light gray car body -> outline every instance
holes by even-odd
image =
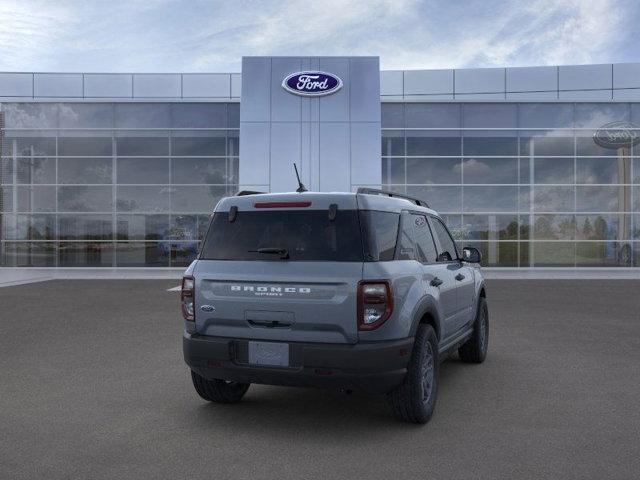
[[[194,260],[185,273],[195,278],[195,322],[186,322],[186,331],[201,335],[275,341],[354,344],[360,342],[373,342],[408,338],[413,336],[418,324],[426,319],[434,328],[438,337],[440,353],[455,347],[471,335],[479,296],[484,294],[484,281],[479,265],[468,263],[458,257],[448,262],[421,263],[415,260],[400,260],[373,262],[301,262]],[[328,210],[332,203],[339,209],[390,211],[407,215],[422,214],[432,219],[441,217],[436,212],[405,199],[378,195],[347,193],[307,193],[253,195],[223,198],[216,206],[215,212],[228,212],[233,205],[241,215],[243,210],[253,210],[255,202],[287,202],[305,200],[311,201],[310,209]],[[359,332],[356,321],[358,281],[382,278],[390,282],[393,293],[393,310],[389,319],[376,330]],[[287,328],[260,328],[275,319],[280,320]],[[438,287],[431,284],[435,277],[443,281]]]

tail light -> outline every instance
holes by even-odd
[[[193,276],[184,276],[182,280],[181,293],[181,306],[184,319],[188,321],[195,321],[195,281]]]
[[[393,308],[393,299],[390,285],[388,281],[384,280],[374,280],[370,281],[361,281],[358,285],[358,330],[374,330],[384,323],[391,315]]]

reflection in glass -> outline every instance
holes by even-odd
[[[456,131],[414,131],[408,130],[406,134],[407,155],[412,156],[458,156],[461,154],[462,144],[460,133]]]
[[[227,161],[223,158],[173,158],[171,162],[172,176],[174,184],[224,184],[229,183],[229,178],[227,172]]]
[[[19,157],[16,159],[17,171],[17,182],[21,184],[56,184],[56,162],[55,158],[41,157]]]
[[[194,260],[198,252],[199,247],[199,243],[193,242],[175,242],[166,245],[170,245],[171,253],[171,267],[186,267]]]
[[[408,186],[406,192],[408,195],[416,197],[427,202],[429,206],[440,213],[458,213],[462,211],[462,189],[458,186]]]
[[[404,131],[382,131],[382,146],[381,151],[383,156],[399,156],[405,155]]]
[[[115,106],[115,128],[167,128],[171,126],[169,103],[117,103]]]
[[[465,186],[464,191],[464,212],[516,212],[518,207],[518,188],[514,186],[492,186],[488,187],[480,186]]]
[[[58,187],[58,211],[63,212],[111,212],[113,208],[113,194],[111,186],[67,186],[63,187]]]
[[[169,231],[169,215],[160,215],[154,214],[150,215],[136,214],[119,214],[116,221],[117,225],[117,240],[164,240],[168,239]]]
[[[26,213],[33,212],[54,212],[56,207],[55,198],[55,186],[19,186],[17,189],[17,211]]]
[[[58,140],[58,155],[65,156],[111,156],[113,152],[111,137],[88,137],[60,137]]]
[[[515,128],[518,126],[517,121],[517,113],[518,105],[506,103],[496,104],[479,103],[475,104],[464,104],[464,121],[463,126],[466,128]]]
[[[574,139],[570,131],[566,134],[551,132],[537,131],[527,132],[520,132],[520,155],[529,156],[574,156]]]
[[[534,181],[538,184],[574,184],[574,158],[543,158],[534,158]]]
[[[405,103],[406,128],[459,128],[461,119],[460,112],[462,107],[458,104],[435,103],[433,104]]]
[[[168,137],[152,136],[126,137],[116,137],[117,149],[117,154],[120,156],[167,156],[169,153],[169,141]]]
[[[575,265],[575,243],[571,242],[547,242],[539,241],[537,242],[530,242],[533,248],[529,250],[530,262],[532,258],[534,266],[559,267],[570,267]]]
[[[6,103],[2,102],[2,111],[5,118],[5,128],[56,128],[58,120],[58,104],[52,103]]]
[[[482,266],[490,267],[494,267],[498,266],[503,267],[518,267],[518,242],[464,242],[464,246],[475,247],[482,253]]]
[[[120,212],[141,212],[158,213],[169,212],[170,208],[170,195],[171,187],[167,186],[118,186],[117,193],[116,209]]]
[[[113,125],[113,104],[109,103],[61,103],[59,111],[59,124],[60,128],[111,128]]]
[[[381,122],[382,128],[405,128],[404,117],[404,103],[381,103]],[[422,126],[419,121],[419,126]]]
[[[382,158],[382,183],[398,184],[402,184],[406,183],[405,172],[405,158]]]
[[[629,211],[630,207],[631,189],[629,186],[576,186],[576,211],[583,212],[598,212]]]
[[[574,215],[535,215],[533,218],[534,226],[533,235],[535,240],[574,240],[576,233],[576,220]]]
[[[214,207],[220,199],[227,194],[227,187],[221,186],[194,186],[186,187],[176,186],[172,188],[171,206],[172,211],[177,213],[202,212],[212,212]]]
[[[172,155],[179,156],[226,156],[226,151],[225,147],[226,141],[226,136],[225,132],[220,133],[214,132],[207,132],[197,136],[176,136],[172,137],[171,150],[172,148]]]
[[[113,243],[104,243],[64,242],[59,244],[58,255],[59,267],[111,267],[113,263],[114,246]]]
[[[474,240],[518,240],[518,223],[516,215],[464,215],[464,221],[463,230],[465,239]]]
[[[633,247],[631,243],[607,242],[576,242],[576,266],[581,267],[627,267],[631,266]]]
[[[58,158],[58,183],[65,184],[101,184],[112,183],[112,158]]]
[[[496,136],[496,132],[468,132],[465,136],[463,142],[463,147],[464,155],[487,156],[514,156],[518,154],[518,139],[515,135],[515,132],[509,132],[514,136]]]
[[[518,184],[518,158],[480,158],[464,158],[462,164],[464,184]]]
[[[406,162],[407,168],[407,184],[460,184],[462,179],[462,170],[461,159],[457,158],[408,158]]]
[[[571,212],[575,211],[575,187],[555,186],[536,186],[534,188],[534,202],[533,209],[537,212]]]
[[[16,227],[14,235],[5,238],[20,240],[55,240],[55,215],[47,214],[42,215],[16,215]],[[4,219],[7,220],[11,221],[11,219]]]
[[[625,240],[631,238],[631,219],[629,215],[621,214],[593,214],[589,215],[576,215],[577,227],[577,239],[582,240]]]
[[[171,119],[173,128],[227,128],[227,104],[223,103],[175,103],[171,105]]]
[[[169,184],[169,158],[137,158],[117,157],[117,183],[122,184]]]
[[[631,159],[628,157],[620,158],[577,158],[576,163],[577,183],[630,183]]]
[[[169,267],[170,244],[166,243],[130,242],[118,242],[116,245],[116,266],[123,267]]]
[[[111,214],[62,214],[58,216],[58,235],[61,240],[111,240],[113,236],[113,220]]]
[[[0,259],[2,265],[12,267],[54,267],[56,260],[56,244],[52,242],[39,242],[35,243],[17,242],[4,242],[4,258]]]
[[[547,103],[523,103],[518,106],[518,116],[519,114],[518,124],[520,128],[572,128],[573,124],[574,108],[573,104]]]
[[[49,132],[42,132],[43,136],[21,137],[14,137],[8,136],[4,139],[3,146],[3,155],[12,155],[14,149],[17,156],[24,156],[26,157],[56,155],[56,138]]]

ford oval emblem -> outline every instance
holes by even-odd
[[[289,92],[297,95],[306,96],[322,96],[334,93],[342,87],[343,83],[339,77],[330,73],[319,71],[304,71],[290,74],[282,81],[282,87]]]
[[[203,305],[200,307],[202,311],[209,312],[216,310],[214,309],[216,308],[211,305]]]
[[[595,132],[593,137],[595,143],[604,148],[615,149],[627,147],[631,147],[631,145],[637,145],[640,141],[640,127],[632,123],[620,121],[606,124],[601,127]]]

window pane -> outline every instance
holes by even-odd
[[[172,215],[171,224],[168,239],[175,240],[199,240],[203,239],[209,224],[210,219],[210,215]]]
[[[212,212],[214,207],[221,198],[227,194],[227,187],[210,186],[184,187],[177,186],[172,188],[172,195],[171,206],[173,212],[183,212],[187,213],[196,212]]]
[[[55,230],[55,215],[48,214],[46,215],[17,215],[17,221],[16,230],[12,236],[7,238],[18,240],[54,240]]]
[[[424,263],[431,263],[436,261],[437,254],[434,241],[426,216],[422,215],[411,215],[414,230],[418,259]]]
[[[55,158],[39,157],[20,157],[16,159],[17,167],[17,179],[18,183],[29,184],[55,184],[56,167]]]
[[[429,220],[433,234],[439,243],[438,256],[438,261],[450,261],[458,258],[457,250],[455,244],[455,243],[442,223],[442,222],[435,218],[431,217]]]
[[[469,243],[465,243],[465,246],[474,247],[478,249],[482,255],[482,266],[491,267],[518,267],[518,242],[471,242]]]
[[[572,215],[536,215],[533,217],[534,227],[534,239],[549,240],[574,240],[576,232],[576,218]]]
[[[576,247],[576,266],[581,267],[630,267],[631,263],[632,247],[630,243],[607,242],[577,242]]]
[[[407,194],[418,198],[426,202],[433,209],[441,213],[449,212],[454,213],[462,212],[462,191],[461,187],[455,186],[412,186],[407,188]]]
[[[408,212],[402,212],[398,240],[398,247],[395,255],[395,259],[400,260],[417,260],[417,254],[414,235],[415,235],[413,228],[413,216]]]
[[[625,183],[625,178],[627,183],[631,177],[631,159],[627,157],[619,158],[578,158],[576,162],[577,183]]]
[[[474,240],[517,240],[518,236],[518,225],[517,216],[513,215],[464,215],[464,225],[462,230],[465,239]],[[451,226],[447,221],[447,224],[451,231]]]
[[[191,137],[175,136],[172,139],[172,155],[185,156],[222,156],[226,155],[226,151],[225,147],[226,141],[226,133],[207,133],[207,135],[195,136]]]
[[[529,132],[523,131],[520,135],[520,154],[526,156],[574,156],[574,139],[571,133],[567,133],[564,135],[551,132]]]
[[[2,259],[3,266],[14,267],[51,267],[55,266],[56,252],[56,244],[52,242],[24,243],[18,243],[8,242],[4,244],[5,250],[4,259]]]
[[[113,207],[113,194],[111,186],[68,186],[64,187],[58,187],[58,211],[63,212],[111,212]]]
[[[0,189],[0,212],[12,212],[14,207],[13,202],[13,187],[1,186]]]
[[[240,128],[240,103],[227,103],[228,115],[228,128]]]
[[[50,212],[55,211],[56,202],[55,201],[55,186],[19,186],[17,194],[17,210],[20,212]]]
[[[412,184],[436,184],[440,183],[451,184],[460,184],[462,181],[462,168],[461,159],[457,158],[407,158],[407,183]]]
[[[57,128],[58,114],[58,105],[50,103],[2,103],[2,111],[5,118],[5,124],[6,128]]]
[[[625,103],[618,104],[614,103],[577,103],[575,107],[575,124],[576,128],[586,128],[590,127],[599,128],[605,124],[618,121],[622,121],[626,122],[630,121],[630,111],[629,104]]]
[[[94,267],[111,267],[113,264],[113,243],[92,243],[74,242],[72,243],[60,243],[59,250],[59,266],[64,267],[83,267],[87,266]]]
[[[227,174],[227,161],[223,158],[174,158],[171,163],[173,184],[223,184],[230,183],[230,179]]]
[[[193,242],[180,242],[176,243],[165,244],[170,246],[170,267],[187,267],[195,258],[198,252],[199,247],[199,243]]]
[[[407,139],[407,155],[414,156],[461,156],[462,143],[459,132],[439,131],[406,131]]]
[[[9,184],[13,183],[13,158],[0,158],[0,184]]]
[[[532,242],[532,246],[533,262],[534,266],[546,266],[548,267],[575,266],[575,244],[572,242]]]
[[[382,147],[381,151],[383,156],[401,156],[405,155],[404,136],[404,131],[382,131]]]
[[[592,156],[616,156],[620,155],[618,148],[610,148],[599,145],[594,141],[595,130],[591,131],[580,131],[576,133],[576,149],[577,155]],[[630,148],[630,146],[626,148]]]
[[[106,103],[61,103],[60,106],[59,116],[60,128],[111,128],[113,125],[113,108],[112,104]]]
[[[142,212],[157,213],[168,212],[170,209],[170,187],[160,186],[118,186],[117,191],[117,196],[116,207],[119,212]]]
[[[120,137],[116,138],[117,146],[117,155],[122,156],[167,156],[169,152],[169,142],[168,137],[160,136],[150,137],[141,137]]]
[[[463,140],[463,147],[464,155],[491,156],[506,156],[518,154],[518,140],[516,136],[497,136],[488,132],[474,132],[476,135],[471,136],[468,131]],[[479,136],[480,133],[486,134],[488,136]]]
[[[409,128],[459,128],[461,120],[460,117],[460,105],[454,104],[433,104],[405,103],[406,119],[406,126]]]
[[[112,183],[112,158],[58,158],[58,182],[64,184],[103,184]]]
[[[227,156],[235,156],[239,155],[239,130],[227,130]]]
[[[406,183],[405,172],[405,158],[382,158],[382,182],[386,184],[402,184]]]
[[[533,209],[537,212],[571,212],[575,211],[575,187],[556,187],[534,186],[534,204]]]
[[[112,141],[111,137],[59,137],[58,142],[58,155],[65,156],[112,156]]]
[[[171,104],[172,116],[172,127],[177,128],[227,128],[227,104],[223,103],[175,103]]]
[[[398,213],[362,210],[359,212],[360,226],[362,234],[365,257],[365,261],[386,261],[393,260],[396,247],[399,217]]]
[[[133,158],[119,157],[117,160],[117,182],[120,184],[169,184],[169,158]]]
[[[53,137],[43,137],[33,136],[31,137],[6,137],[3,143],[3,155],[12,155],[15,147],[16,156],[39,156],[56,155],[56,139]]]
[[[548,183],[557,184],[574,184],[574,158],[534,158],[534,179],[535,183],[542,184]]]
[[[582,240],[625,240],[631,238],[630,215],[620,214],[613,215],[605,214],[594,214],[590,215],[577,215],[577,239]]]
[[[382,128],[405,128],[404,117],[404,104],[400,103],[381,103],[381,119]]]
[[[578,186],[576,189],[576,211],[587,212],[599,212],[630,211],[631,188],[628,186]],[[627,205],[624,204],[624,200],[627,200]]]
[[[463,109],[464,115],[464,128],[515,128],[518,126],[517,121],[517,105],[513,104],[487,104],[480,103],[476,104],[465,104]]]
[[[163,240],[168,239],[169,225],[169,215],[125,215],[119,214],[117,217],[117,240]]]
[[[518,158],[465,158],[462,164],[464,184],[497,184],[501,183],[518,184]]]
[[[464,212],[517,212],[518,206],[518,191],[517,187],[493,187],[468,186],[464,188]]]
[[[573,128],[573,104],[532,103],[532,104],[523,103],[519,105],[519,126],[522,128]]]
[[[166,128],[170,127],[170,119],[169,104],[157,103],[117,103],[115,106],[115,127],[120,128]]]
[[[169,243],[157,243],[135,242],[128,243],[122,242],[116,243],[116,265],[119,267],[169,267],[169,257],[171,246]]]

